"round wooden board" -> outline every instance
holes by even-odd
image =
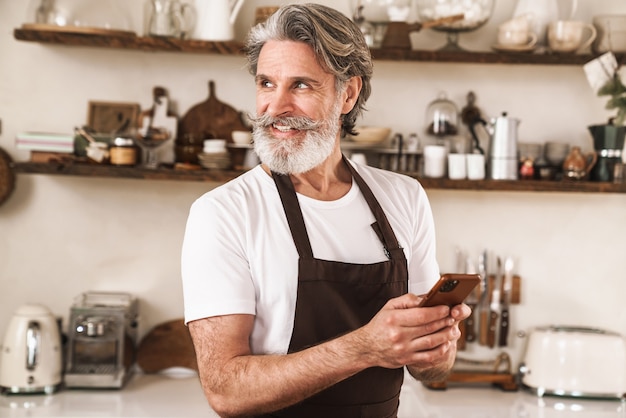
[[[15,185],[15,176],[12,170],[11,166],[12,162],[11,158],[7,152],[0,148],[0,206],[4,203],[12,193],[14,189]]]
[[[181,318],[163,323],[156,326],[151,330],[147,334],[140,342],[138,346],[136,360],[140,368],[146,373],[156,373],[171,367],[181,367],[194,370],[198,370],[192,339],[186,326],[183,319]]]

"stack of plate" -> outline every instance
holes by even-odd
[[[229,169],[231,166],[231,161],[229,152],[211,153],[207,153],[203,152],[198,155],[198,158],[200,165],[207,169]]]
[[[226,148],[226,140],[218,139],[213,139],[211,140],[205,140],[204,143],[203,152],[197,155],[199,162],[204,168],[211,169],[227,169],[231,167],[231,162],[230,155]]]

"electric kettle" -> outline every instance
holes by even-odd
[[[62,381],[62,349],[59,328],[55,318],[47,307],[39,304],[26,304],[17,309],[10,321],[0,348],[0,392],[17,394],[22,393],[43,393],[50,394],[59,389]]]

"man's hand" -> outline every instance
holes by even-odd
[[[461,335],[457,325],[460,321],[468,317],[471,311],[467,306],[463,304],[450,308],[446,306],[440,306],[425,308],[418,307],[421,297],[411,294],[407,294],[397,298],[391,299],[369,323],[356,332],[362,340],[363,347],[367,347],[366,354],[375,365],[391,368],[396,368],[408,365],[410,370],[418,375],[429,375],[431,370],[436,371],[436,375],[447,373],[452,366],[456,353],[456,342]]]

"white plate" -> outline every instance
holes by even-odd
[[[492,45],[492,49],[499,52],[531,52],[535,49],[536,45],[530,46],[516,46],[508,45],[504,46],[504,45],[503,45],[496,44]]]

